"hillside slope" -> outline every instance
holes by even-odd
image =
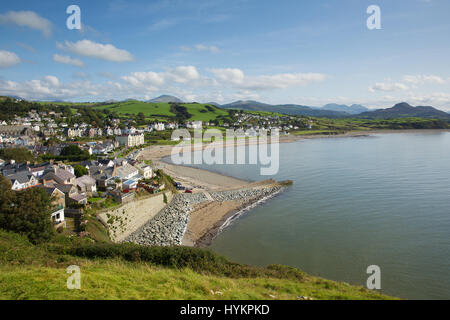
[[[166,102],[160,102],[156,103],[152,102],[146,102],[134,100],[129,100],[124,102],[120,102],[104,105],[94,107],[95,109],[100,110],[108,109],[112,112],[116,112],[119,114],[137,114],[142,112],[146,117],[160,119],[165,119],[170,120],[176,118],[178,115],[176,111],[172,108],[170,103]],[[212,105],[193,103],[178,103],[175,105],[185,107],[187,112],[191,116],[186,120],[195,121],[193,120],[209,121],[214,120],[221,116],[225,117],[228,116],[228,112]]]
[[[360,113],[369,111],[370,110],[366,107],[361,105],[355,104],[354,104],[350,106],[346,105],[332,104],[328,104],[322,107],[323,110],[325,110],[344,112],[351,114],[360,114]]]
[[[224,258],[205,250],[178,247],[170,248],[144,247],[133,245],[88,244],[76,239],[58,238],[50,244],[34,246],[21,236],[0,230],[0,299],[252,299],[256,300],[281,299],[296,299],[300,296],[305,296],[315,299],[390,299],[390,297],[363,288],[310,276],[296,269],[280,266],[273,266],[265,268],[253,267],[232,263]],[[78,265],[81,270],[81,290],[67,290],[66,283],[68,276],[65,269],[71,265]]]
[[[339,118],[344,117],[350,115],[347,113],[339,111],[327,110],[305,106],[292,104],[278,105],[274,105],[266,104],[255,101],[237,101],[232,103],[220,106],[221,108],[228,109],[234,109],[250,111],[260,111],[278,113],[295,116],[302,115],[302,116],[321,117]]]
[[[423,118],[446,119],[450,119],[450,115],[447,113],[434,108],[429,106],[420,106],[414,107],[408,104],[403,102],[395,105],[394,107],[385,109],[380,109],[375,111],[367,112],[363,112],[355,117],[369,119],[385,119],[406,118],[410,117]]]

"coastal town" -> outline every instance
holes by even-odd
[[[298,130],[298,125],[306,126],[296,117],[265,115],[236,112],[230,120],[221,123],[195,120],[189,121],[148,121],[144,124],[122,117],[111,117],[89,122],[83,116],[84,109],[67,112],[67,108],[53,106],[43,111],[33,109],[21,114],[8,115],[9,119],[0,121],[0,173],[9,183],[13,192],[20,192],[36,188],[44,190],[52,202],[50,218],[55,230],[60,233],[117,242],[130,241],[139,243],[167,245],[180,244],[194,245],[202,243],[206,245],[214,235],[210,230],[218,230],[236,211],[279,192],[283,188],[274,181],[254,186],[243,180],[206,175],[200,171],[189,174],[189,170],[160,161],[162,157],[168,155],[172,145],[179,140],[171,136],[174,129],[184,128],[188,130],[210,128],[232,129],[244,132],[245,137],[257,137],[262,130],[277,130],[287,137],[290,130]],[[209,214],[210,221],[200,226],[190,217],[192,212],[199,212],[204,216],[212,210],[217,214]],[[8,99],[8,103],[20,105],[25,101]],[[157,135],[160,140],[155,143],[151,135]],[[312,128],[312,121],[307,121],[306,127]],[[193,228],[188,228],[189,221],[193,221]],[[159,228],[148,227],[156,224]],[[199,214],[196,220],[203,219]],[[205,204],[209,210],[205,212]]]

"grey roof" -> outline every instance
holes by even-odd
[[[32,176],[33,175],[27,172],[19,172],[21,173],[16,173],[8,176],[6,177],[12,181],[16,180],[20,183],[25,183],[29,182]]]
[[[51,196],[55,190],[57,190],[61,192],[63,192],[54,186],[42,186],[49,196]]]
[[[76,185],[81,186],[92,186],[96,184],[96,180],[89,176],[85,175],[76,179]]]
[[[86,166],[92,167],[92,166],[96,167],[94,166],[98,166],[99,163],[97,161],[93,160],[85,160],[87,161],[83,161],[82,160],[81,165]]]
[[[69,193],[70,191],[73,187],[73,185],[71,184],[57,184],[54,186],[64,193]]]
[[[56,175],[63,180],[69,180],[75,178],[75,175],[74,175],[70,172],[66,170],[62,169],[57,169],[56,171]]]
[[[72,199],[78,202],[87,198],[85,194],[76,194],[72,196],[69,197]]]

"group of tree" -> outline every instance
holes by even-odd
[[[64,115],[70,115],[71,113],[70,107],[64,106],[47,105],[35,102],[31,102],[23,100],[17,101],[11,98],[7,97],[0,101],[0,120],[5,120],[6,121],[14,119],[15,116],[24,116],[33,109],[37,112],[45,112],[54,111],[60,113]]]
[[[90,159],[91,157],[88,151],[86,150],[81,149],[78,145],[73,144],[65,147],[61,150],[61,152],[59,156],[49,155],[44,155],[41,157],[45,160],[51,160],[49,159],[58,160],[78,161],[82,161]]]
[[[17,162],[22,162],[20,163],[31,161],[29,162],[35,161],[35,158],[33,154],[27,149],[23,147],[18,147],[20,148],[8,148],[0,149],[0,158],[7,161],[14,160]]]
[[[0,175],[0,228],[6,230],[26,235],[31,242],[36,243],[48,241],[56,234],[51,221],[51,211],[52,207],[50,198],[43,188],[33,188],[21,191],[15,191],[11,190],[11,184],[8,179]]]

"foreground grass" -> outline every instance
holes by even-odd
[[[377,293],[345,284],[312,277],[302,282],[289,280],[265,278],[256,278],[252,279],[244,278],[237,279],[199,274],[189,269],[179,270],[159,267],[141,263],[134,263],[115,260],[111,261],[90,261],[80,262],[81,272],[81,290],[69,290],[65,287],[68,276],[63,268],[27,265],[19,267],[12,265],[0,265],[0,299],[152,299],[186,299],[190,300],[203,299],[249,299],[253,300],[280,299],[286,300],[295,299],[300,296],[306,296],[316,299],[383,299],[388,298]]]
[[[297,269],[281,266],[270,266],[266,268],[255,267],[233,263],[224,258],[206,250],[179,247],[169,248],[145,247],[134,245],[94,244],[86,240],[72,239],[60,236],[51,243],[34,246],[24,237],[0,230],[0,299],[135,299],[246,299],[257,300],[280,299],[297,299],[300,295],[316,299],[391,299],[390,297],[359,287],[307,275]],[[81,270],[81,290],[67,290],[66,282],[70,275],[66,273],[66,268],[71,265],[78,265]]]

